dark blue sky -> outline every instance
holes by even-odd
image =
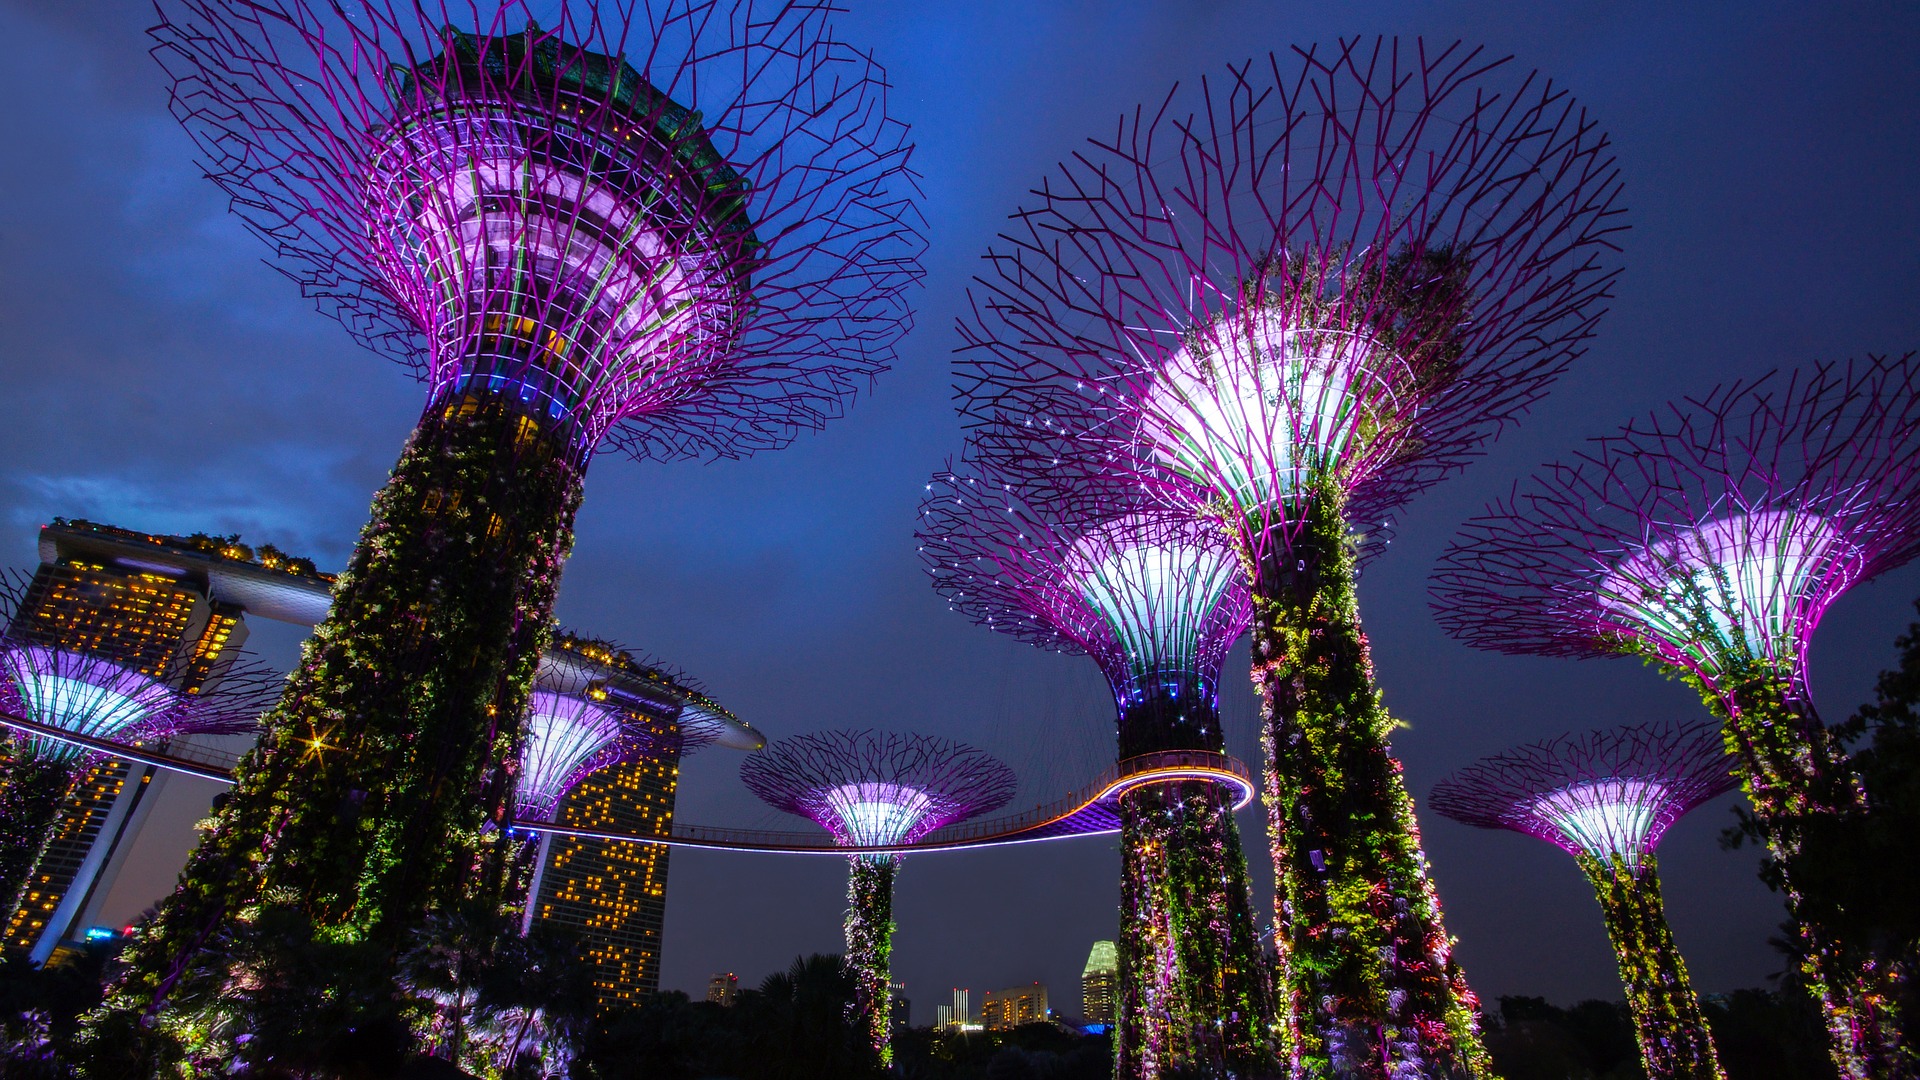
[[[1019,805],[1057,797],[1111,760],[1110,717],[1090,662],[1041,654],[954,617],[926,585],[910,539],[922,483],[961,442],[947,390],[953,319],[987,240],[1049,166],[1142,99],[1256,53],[1361,32],[1481,42],[1568,85],[1616,139],[1631,217],[1619,297],[1591,351],[1516,434],[1402,513],[1395,548],[1368,569],[1360,594],[1389,706],[1411,726],[1396,742],[1416,794],[1472,758],[1566,730],[1699,711],[1687,690],[1631,663],[1548,661],[1477,654],[1444,638],[1425,609],[1424,579],[1456,525],[1533,466],[1670,398],[1775,366],[1920,345],[1920,12],[1907,5],[1407,3],[853,3],[843,33],[890,67],[898,113],[913,125],[930,229],[929,276],[900,363],[846,419],[780,453],[716,466],[596,462],[558,609],[565,622],[677,663],[771,736],[833,726],[874,726],[958,736],[1001,754],[1026,777]],[[57,513],[157,530],[238,532],[340,566],[422,402],[419,387],[306,307],[198,174],[142,38],[152,11],[133,0],[0,0],[0,101],[0,358],[11,403],[0,426],[0,557],[30,566],[36,526]],[[895,966],[923,1023],[946,989],[1046,981],[1070,1012],[1088,945],[1115,932],[1118,858],[1111,841],[1091,840],[909,859],[900,878]],[[1619,996],[1598,912],[1573,862],[1550,845],[1428,818],[1424,834],[1462,960],[1481,995]],[[834,859],[686,852],[673,854],[662,985],[700,993],[710,972],[732,969],[752,983],[801,951],[838,951],[845,870]],[[1753,877],[1753,855],[1718,851],[1713,834],[1730,819],[1724,799],[1677,826],[1662,849],[1670,915],[1700,989],[1711,992],[1759,984],[1780,965],[1765,943],[1782,912]],[[1812,653],[1815,696],[1832,719],[1863,701],[1920,595],[1920,569],[1858,588],[1831,610]],[[177,781],[112,899],[112,917],[129,917],[167,888],[212,787]],[[681,820],[717,824],[776,824],[736,781],[737,757],[712,749],[684,768]],[[1250,693],[1231,679],[1226,705],[1239,753],[1254,761]],[[1263,911],[1269,872],[1256,816],[1243,817]],[[298,636],[263,624],[255,641],[285,661]]]

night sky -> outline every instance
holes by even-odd
[[[1137,103],[1250,55],[1364,32],[1482,43],[1569,86],[1615,139],[1630,214],[1619,294],[1590,351],[1516,433],[1399,514],[1395,547],[1367,568],[1360,599],[1389,707],[1411,726],[1395,742],[1416,795],[1473,758],[1567,730],[1701,712],[1691,692],[1634,663],[1513,658],[1474,652],[1443,637],[1426,609],[1425,576],[1457,525],[1533,467],[1667,400],[1781,365],[1920,347],[1920,9],[1909,4],[1065,3],[1048,0],[943,4],[851,0],[842,33],[890,68],[896,112],[913,126],[931,245],[916,323],[896,367],[840,421],[784,451],[738,463],[656,465],[603,456],[593,467],[558,610],[563,622],[680,666],[769,736],[847,725],[959,737],[999,754],[1024,776],[1016,808],[1059,797],[1112,761],[1110,699],[1089,660],[1043,654],[953,616],[927,585],[911,541],[922,484],[962,443],[948,388],[953,321],[979,257],[1003,220],[1054,162]],[[0,353],[8,399],[0,432],[0,563],[31,567],[37,526],[57,514],[158,531],[237,532],[339,568],[423,401],[419,386],[307,307],[197,172],[143,38],[152,11],[131,0],[0,0]],[[949,988],[1048,982],[1056,1008],[1078,1012],[1078,975],[1091,943],[1116,932],[1118,853],[1108,839],[907,858],[899,881],[895,967],[923,1024]],[[1572,860],[1549,844],[1424,816],[1425,838],[1461,961],[1481,995],[1620,996],[1596,904]],[[711,972],[732,970],[750,985],[805,951],[839,951],[845,865],[835,858],[681,851],[672,854],[662,986],[701,994]],[[1766,943],[1784,913],[1754,877],[1755,854],[1718,850],[1731,797],[1682,821],[1661,848],[1670,918],[1700,991],[1761,985],[1782,964]],[[1813,649],[1813,691],[1830,720],[1865,701],[1920,593],[1920,567],[1856,588],[1829,612]],[[176,779],[110,899],[108,918],[129,919],[168,889],[214,786]],[[685,765],[678,814],[686,823],[789,826],[739,786],[737,754],[712,748]],[[1228,677],[1225,706],[1235,753],[1256,762],[1250,690]],[[1243,814],[1259,909],[1270,914],[1264,836],[1255,813]],[[256,621],[254,643],[274,661],[290,663],[298,633]]]

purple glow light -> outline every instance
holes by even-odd
[[[108,660],[76,652],[33,645],[15,645],[0,652],[0,667],[8,691],[26,717],[52,727],[90,738],[139,740],[161,729],[169,715],[178,712],[185,702],[181,694],[148,676]],[[35,754],[69,760],[77,759],[88,753],[83,747],[44,736],[31,739]]]
[[[1482,759],[1435,785],[1429,801],[1435,811],[1467,825],[1514,830],[1552,843],[1570,853],[1622,864],[1636,872],[1667,830],[1691,809],[1739,786],[1730,769],[1732,761],[1716,724],[1663,721],[1578,734],[1528,745]]]
[[[994,757],[964,744],[933,737],[864,731],[826,731],[782,739],[743,762],[740,776],[749,789],[774,808],[812,820],[832,834],[837,845],[858,846],[860,836],[890,836],[880,844],[909,844],[942,827],[1003,806],[1017,786],[1012,771]]]
[[[1015,485],[985,471],[977,476],[937,473],[922,504],[917,536],[936,589],[973,621],[1044,648],[1090,656],[1101,668],[1122,708],[1134,700],[1143,684],[1163,676],[1200,681],[1209,700],[1226,653],[1252,617],[1246,583],[1230,545],[1217,526],[1143,503],[1137,490],[1088,483],[1066,497],[1031,481]]]
[[[1859,569],[1858,553],[1817,513],[1774,510],[1724,515],[1694,527],[1651,525],[1648,544],[1613,565],[1598,586],[1601,608],[1628,621],[1633,632],[1709,674],[1753,658],[1794,661],[1804,653],[1819,613],[1807,598],[1835,594],[1851,584]]]
[[[516,815],[535,819],[550,817],[565,794],[585,775],[612,762],[623,734],[624,721],[617,713],[583,698],[559,695],[546,690],[532,693],[526,716],[527,734],[516,784]]]
[[[1124,653],[1135,676],[1161,671],[1192,671],[1198,668],[1197,648],[1210,616],[1223,604],[1240,577],[1240,567],[1230,548],[1220,542],[1204,543],[1202,526],[1135,514],[1095,527],[1073,545],[1061,569],[1062,575],[1103,618]]]
[[[1202,328],[1161,366],[1156,383],[1139,406],[1142,438],[1152,455],[1203,491],[1229,494],[1242,514],[1278,508],[1317,475],[1328,475],[1349,458],[1363,467],[1389,459],[1412,416],[1398,416],[1401,399],[1415,409],[1419,398],[1395,387],[1413,382],[1414,371],[1376,340],[1340,329],[1299,325],[1300,311],[1268,306],[1248,314],[1228,313]],[[1344,478],[1350,485],[1366,477],[1353,474]]]
[[[822,799],[833,812],[831,831],[839,842],[851,846],[881,846],[899,843],[914,835],[919,824],[933,809],[933,802],[926,793],[904,785],[875,782],[865,782],[838,786],[825,792]]]
[[[1621,861],[1630,869],[1638,867],[1642,852],[1651,851],[1670,819],[1660,813],[1668,798],[1666,786],[1650,779],[1598,779],[1573,785],[1539,796],[1530,807],[1532,813],[1558,830],[1568,848],[1579,850],[1608,862]]]

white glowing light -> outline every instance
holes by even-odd
[[[1236,559],[1223,544],[1184,543],[1181,529],[1144,518],[1129,516],[1084,537],[1074,547],[1068,566],[1079,594],[1105,620],[1136,670],[1167,668],[1186,671],[1192,667],[1201,624],[1219,605],[1240,573]]]
[[[22,646],[0,653],[0,665],[28,719],[75,734],[100,739],[123,737],[178,701],[173,691],[146,675],[98,658],[35,646]],[[70,759],[86,754],[85,748],[51,739],[33,739],[37,754]]]
[[[1335,468],[1346,457],[1388,447],[1401,433],[1394,414],[1395,384],[1411,378],[1407,365],[1374,340],[1344,331],[1297,328],[1283,309],[1263,309],[1250,317],[1225,317],[1202,331],[1199,344],[1185,346],[1168,360],[1146,403],[1145,426],[1152,450],[1164,464],[1204,487],[1225,492],[1244,510],[1275,507],[1299,491],[1313,476]]]
[[[1851,564],[1852,549],[1824,519],[1811,513],[1770,511],[1726,516],[1667,535],[1616,563],[1600,585],[1600,601],[1610,612],[1627,617],[1713,671],[1753,658],[1777,661],[1797,656],[1821,600],[1836,593],[1858,572]]]
[[[583,766],[620,737],[623,724],[618,715],[589,701],[538,690],[531,697],[526,720],[527,732],[516,789],[516,799],[520,813],[530,817],[543,817],[550,813],[582,773]]]
[[[843,843],[855,846],[883,846],[904,842],[933,808],[933,802],[926,793],[914,788],[889,783],[867,782],[841,785],[826,792],[823,799],[835,815],[839,828],[834,830]]]
[[[1654,834],[1660,809],[1668,798],[1667,788],[1657,781],[1642,779],[1604,779],[1582,782],[1541,796],[1531,805],[1532,813],[1553,826],[1565,840],[1588,854],[1611,863],[1617,861],[1636,869],[1642,856],[1659,838]]]

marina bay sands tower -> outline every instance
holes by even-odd
[[[7,629],[8,636],[62,649],[110,654],[147,675],[171,674],[179,690],[196,693],[249,636],[244,614],[310,624],[325,614],[331,579],[269,547],[256,552],[232,540],[209,537],[158,537],[88,522],[57,519],[39,532],[40,563]],[[63,801],[53,838],[29,876],[20,902],[4,915],[4,946],[24,950],[38,964],[96,922],[129,838],[137,831],[166,773],[108,757],[89,767]]]

